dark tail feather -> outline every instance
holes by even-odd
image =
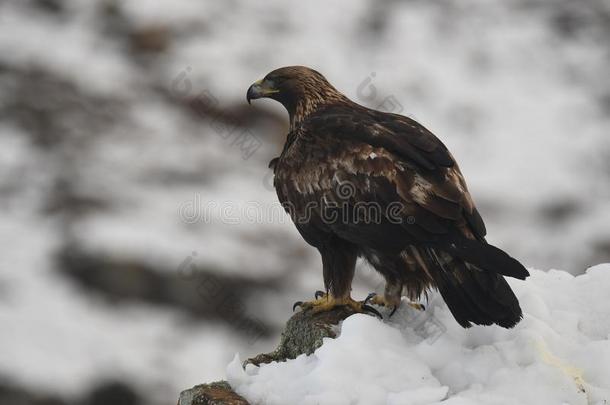
[[[491,272],[524,280],[529,274],[526,268],[518,261],[510,256],[505,252],[494,246],[481,241],[468,239],[462,236],[457,236],[453,238],[452,243],[448,243],[440,248],[453,256],[460,258],[464,261],[484,270]]]
[[[458,323],[464,327],[469,327],[473,324],[484,325],[496,324],[506,328],[510,328],[516,325],[522,318],[522,312],[516,297],[506,281],[501,275],[494,272],[481,270],[459,258],[455,258],[448,254],[434,249],[427,249],[427,263],[434,269],[430,272],[435,280],[438,289]]]

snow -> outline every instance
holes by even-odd
[[[238,354],[226,369],[230,385],[253,404],[383,404],[418,405],[442,403],[450,405],[483,404],[606,404],[610,399],[610,304],[606,294],[610,287],[610,264],[602,264],[589,269],[586,273],[575,277],[566,272],[553,270],[548,272],[531,270],[532,276],[526,281],[510,281],[524,309],[524,319],[513,329],[504,329],[496,326],[462,329],[454,320],[439,295],[433,295],[426,311],[422,313],[404,304],[389,321],[362,314],[353,315],[342,323],[340,334],[336,339],[326,339],[323,345],[311,355],[303,355],[289,361],[242,368]]]

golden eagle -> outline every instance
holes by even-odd
[[[497,324],[510,329],[523,317],[519,302],[503,276],[524,279],[530,274],[517,260],[485,241],[486,229],[455,160],[444,144],[426,128],[408,117],[369,109],[350,100],[336,89],[317,71],[300,65],[273,70],[247,90],[247,99],[270,98],[280,102],[289,113],[290,127],[281,155],[271,161],[270,166],[274,171],[274,184],[278,197],[305,241],[320,251],[326,293],[316,292],[316,300],[294,304],[318,312],[346,305],[359,312],[376,312],[367,302],[395,309],[400,304],[403,293],[413,302],[432,288],[438,289],[458,323],[464,326]],[[362,257],[384,276],[386,284],[383,296],[371,294],[362,302],[352,300],[350,293],[357,257]]]

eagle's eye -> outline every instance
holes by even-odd
[[[270,80],[276,87],[276,88],[282,85],[286,80],[286,78],[285,77],[277,76],[275,77],[270,78]]]

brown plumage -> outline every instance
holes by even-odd
[[[271,162],[277,194],[304,239],[321,252],[324,281],[328,295],[307,305],[317,310],[324,310],[336,305],[354,305],[350,297],[351,283],[357,257],[363,257],[387,279],[384,297],[375,297],[374,303],[397,306],[403,293],[416,301],[431,288],[438,289],[458,322],[465,327],[475,324],[496,324],[511,328],[521,319],[522,313],[517,300],[503,276],[525,279],[529,273],[518,261],[485,241],[486,230],[456,162],[443,143],[422,125],[407,117],[376,111],[354,103],[338,91],[319,73],[306,67],[296,66],[277,69],[250,87],[246,98],[272,98],[283,104],[289,113],[290,131],[280,157]]]

